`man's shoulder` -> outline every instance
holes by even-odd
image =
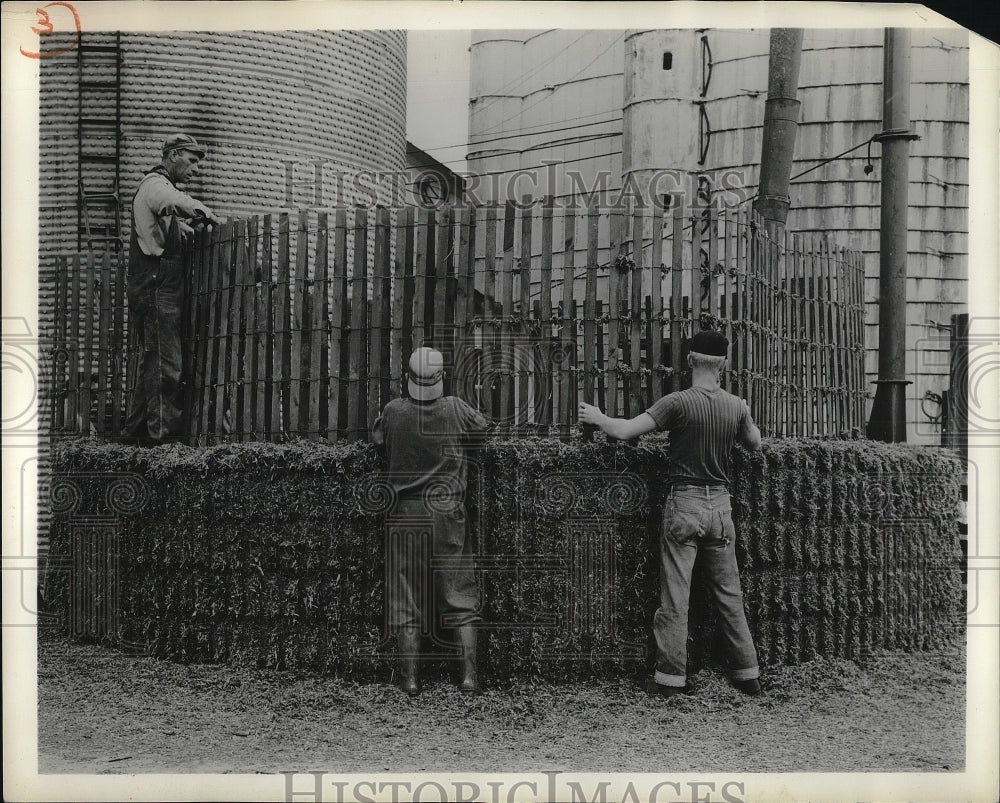
[[[388,402],[383,409],[383,415],[389,412],[410,406],[409,400],[404,397],[399,397]]]
[[[135,197],[137,198],[153,190],[163,187],[173,187],[168,178],[161,173],[153,171],[145,174],[140,181],[135,193]]]

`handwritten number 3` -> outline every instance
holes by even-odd
[[[32,31],[41,37],[54,33],[54,26],[46,9],[53,7],[62,7],[68,9],[73,18],[75,30],[75,41],[67,47],[45,53],[26,51],[23,46],[19,48],[23,56],[36,59],[45,58],[51,58],[73,50],[79,45],[81,28],[79,15],[71,4],[57,0],[56,2],[52,2],[43,7],[35,9],[38,16],[38,26],[32,26]]]
[[[49,34],[53,32],[53,25],[50,20],[48,13],[43,8],[39,8],[35,10],[39,17],[39,27],[32,27],[33,31],[40,36]]]

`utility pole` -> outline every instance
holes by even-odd
[[[910,141],[918,138],[910,129],[910,32],[903,28],[889,28],[884,32],[883,129],[874,139],[882,144],[878,354],[878,378],[875,396],[866,434],[869,438],[889,442],[906,442],[905,392],[910,381],[906,379],[906,309],[908,206],[908,178]]]
[[[765,106],[758,194],[753,207],[765,219],[768,235],[774,237],[785,226],[790,204],[789,183],[799,115],[800,101],[796,98],[799,76],[803,36],[803,29],[777,29],[771,29],[768,74],[768,95]]]

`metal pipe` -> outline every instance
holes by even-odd
[[[906,301],[908,213],[908,177],[910,141],[916,137],[910,129],[910,33],[907,28],[885,29],[884,49],[883,130],[874,138],[882,144],[881,173],[881,219],[880,226],[878,380],[867,432],[869,438],[890,442],[906,442],[905,391],[909,382],[906,378]]]
[[[789,185],[799,115],[800,101],[796,98],[800,69],[803,35],[803,29],[772,29],[770,35],[768,95],[765,105],[759,186],[754,208],[766,220],[768,233],[773,236],[785,225],[790,204]]]

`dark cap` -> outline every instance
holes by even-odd
[[[703,330],[694,335],[690,343],[689,351],[698,353],[709,356],[725,357],[728,353],[729,341],[725,336],[718,332],[710,330]]]
[[[205,149],[194,138],[189,135],[181,133],[169,135],[164,142],[162,150],[163,155],[178,150],[188,150],[202,158],[205,156]]]

